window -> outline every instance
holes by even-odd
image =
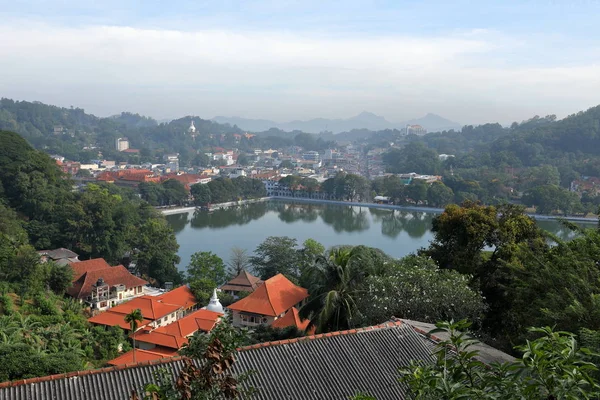
[[[167,317],[164,317],[163,320],[165,322],[167,322]]]
[[[107,302],[105,301],[104,301],[100,303],[100,308],[106,307],[107,306]]]
[[[175,313],[172,313],[171,316],[171,318],[174,318],[175,317]]]

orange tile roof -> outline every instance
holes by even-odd
[[[307,290],[295,285],[282,274],[279,274],[267,280],[248,296],[228,306],[230,310],[242,311],[256,314],[272,316],[277,316],[288,310],[309,296]]]
[[[153,344],[177,350],[179,349],[188,343],[188,339],[180,336],[166,333],[162,332],[157,332],[157,330],[151,331],[139,330],[134,335],[136,341],[141,342]]]
[[[184,285],[156,297],[156,299],[165,303],[178,305],[186,309],[193,306],[197,304],[197,300],[191,290],[187,285]]]
[[[111,326],[119,326],[125,330],[130,330],[130,325],[124,321],[126,313],[113,312],[112,309],[105,312],[99,314],[88,319],[89,322],[95,324],[100,325]],[[140,327],[146,325],[152,322],[152,320],[144,318],[142,322],[137,324]]]
[[[180,349],[183,345],[189,343],[187,338],[199,330],[206,332],[212,330],[223,314],[218,313],[203,309],[201,309],[190,314],[181,319],[167,325],[158,328],[154,330],[141,329],[135,333],[135,339],[141,342],[150,343],[175,349]]]
[[[123,303],[111,308],[110,311],[116,313],[127,314],[136,309],[140,309],[144,318],[152,320],[156,320],[176,311],[180,309],[181,305],[169,304],[159,301],[156,297],[148,296],[142,296],[133,299],[133,300]]]
[[[119,265],[114,267],[109,266],[104,268],[95,268],[86,272],[73,282],[73,286],[67,289],[67,293],[74,298],[83,299],[87,298],[91,293],[95,284],[96,284],[101,277],[108,286],[123,285],[128,289],[146,285],[148,282],[132,274],[123,266]],[[81,263],[73,263],[76,265]]]
[[[304,320],[300,318],[298,310],[294,307],[288,311],[283,317],[276,320],[271,326],[275,328],[285,328],[291,326],[295,326],[299,330],[307,331],[306,330],[310,322],[308,319]]]
[[[172,357],[177,355],[177,351],[171,349],[167,349],[155,348],[151,350],[136,349],[135,358],[136,356],[136,363],[141,362],[146,362]],[[107,364],[114,366],[120,365],[133,364],[133,350],[130,350],[114,359],[107,362]]]

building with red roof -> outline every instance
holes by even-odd
[[[136,349],[135,354],[135,363],[144,362],[148,362],[172,357],[177,355],[177,350],[157,348],[150,350]],[[114,366],[133,364],[133,349],[106,363],[109,365]]]
[[[161,295],[156,297],[160,301],[164,303],[179,305],[182,309],[185,314],[192,310],[196,308],[197,304],[197,300],[190,288],[186,284],[179,287],[171,290]]]
[[[246,292],[250,293],[255,291],[257,287],[264,283],[263,281],[249,273],[244,269],[237,275],[237,276],[226,283],[220,287],[221,291],[228,293],[237,298],[241,292]]]
[[[88,304],[94,310],[104,310],[114,306],[122,302],[144,294],[144,287],[148,282],[130,273],[124,266],[120,265],[112,267],[102,258],[88,260],[75,262],[71,262],[70,265],[74,273],[72,286],[66,290],[70,296]]]
[[[271,326],[275,328],[283,329],[292,326],[296,327],[299,331],[306,331],[310,323],[308,319],[303,320],[299,315],[299,312],[297,308],[293,307],[282,317],[277,319]],[[314,334],[316,329],[313,327],[307,331],[310,334]]]
[[[155,329],[140,329],[133,335],[139,348],[146,350],[151,350],[155,348],[165,348],[177,350],[188,343],[188,338],[198,331],[210,332],[224,314],[201,309],[186,315],[186,316],[167,325],[159,327]]]
[[[286,313],[294,307],[300,307],[305,299],[308,297],[308,291],[301,287],[297,286],[290,281],[281,273],[267,280],[261,285],[256,288],[250,295],[232,304],[227,307],[233,312],[233,326],[246,326],[269,325],[273,324],[278,319],[284,317]]]

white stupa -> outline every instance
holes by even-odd
[[[213,294],[210,299],[209,303],[206,307],[207,310],[223,314],[224,312],[223,306],[221,304],[218,298],[216,289],[213,289]]]
[[[192,119],[191,122],[189,129],[188,127],[188,132],[191,133],[195,133],[196,131],[196,129],[194,125],[194,121]]]

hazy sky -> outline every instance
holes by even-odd
[[[0,0],[0,96],[24,100],[37,100],[63,106],[78,106],[101,117],[127,110],[161,119],[192,114],[207,118],[219,115],[274,119],[280,121],[318,117],[346,118],[367,110],[397,122],[432,112],[462,123],[521,121],[534,115],[558,114],[559,118],[600,103],[600,1],[534,1],[365,1],[285,0],[275,1],[96,0],[28,1]]]

